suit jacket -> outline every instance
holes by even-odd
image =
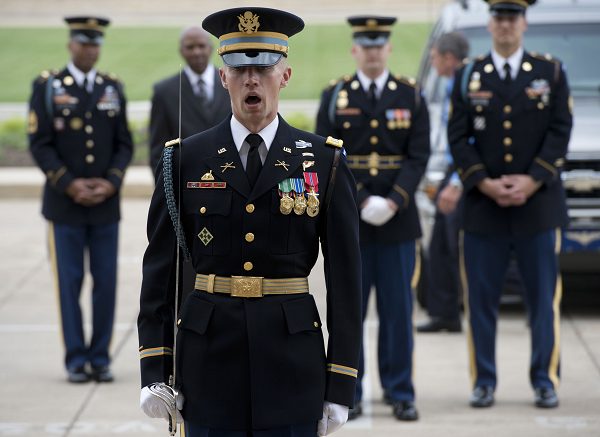
[[[149,128],[150,164],[154,172],[161,157],[165,142],[177,138],[179,134],[179,74],[177,74],[154,84]],[[198,97],[193,93],[192,86],[189,81],[187,74],[181,73],[181,137],[185,138],[214,126],[223,120],[231,111],[229,94],[222,86],[218,70],[211,65],[206,68],[213,68],[215,77],[213,99],[209,105],[202,105]]]
[[[44,72],[33,82],[33,91],[30,101],[29,124],[29,136],[30,150],[37,164],[46,175],[46,181],[43,193],[42,214],[49,220],[66,224],[104,224],[118,221],[120,217],[119,193],[125,170],[131,160],[133,147],[132,140],[127,124],[126,111],[126,102],[121,83],[112,75],[97,73],[93,90],[90,95],[76,84],[68,69],[64,67],[62,71]],[[110,181],[117,189],[117,194],[97,206],[87,207],[76,203],[64,192],[74,178],[102,177]]]
[[[325,90],[322,94],[317,120],[316,133],[324,136],[329,135],[342,139],[349,158],[350,166],[357,182],[359,206],[368,196],[375,195],[392,198],[400,209],[388,222],[381,226],[375,226],[360,221],[360,242],[398,242],[416,239],[422,235],[414,195],[425,169],[430,152],[429,117],[426,103],[413,81],[390,75],[374,109],[356,76],[352,77],[347,76]],[[392,165],[375,165],[368,157],[375,153],[382,156],[398,156],[398,162]]]
[[[316,421],[321,418],[324,400],[349,406],[353,404],[361,338],[360,257],[354,180],[343,159],[337,167],[334,185],[330,184],[335,147],[325,145],[324,138],[292,128],[280,117],[279,126],[256,185],[251,189],[232,136],[228,118],[217,126],[183,141],[181,165],[182,201],[180,208],[185,237],[196,272],[203,274],[254,276],[269,278],[295,278],[308,276],[317,259],[320,241],[324,257],[327,299],[328,348],[325,354],[319,314],[311,294],[270,295],[259,298],[241,298],[195,291],[184,300],[179,317],[177,379],[185,398],[183,418],[212,428],[235,429],[269,428]],[[148,216],[148,246],[144,258],[140,313],[138,323],[140,346],[142,386],[159,381],[167,381],[172,371],[174,281],[176,240],[163,189],[163,175],[161,171]],[[302,162],[314,162],[306,171],[317,175],[321,211],[315,216],[281,213],[279,183],[290,178],[304,178]],[[191,188],[207,174],[226,184],[225,189]],[[178,181],[177,164],[173,164],[173,181]],[[330,206],[323,205],[329,189],[331,193]],[[181,159],[175,150],[173,163]]]
[[[567,218],[565,195],[560,175],[560,171],[566,154],[572,126],[572,118],[567,80],[561,63],[557,60],[524,52],[521,67],[515,80],[508,86],[504,84],[495,70],[491,55],[483,56],[474,60],[468,77],[464,77],[466,66],[458,71],[452,95],[452,111],[448,127],[449,144],[465,190],[464,227],[467,231],[484,234],[522,236],[567,225]],[[527,174],[544,184],[523,206],[501,207],[477,189],[477,184],[486,177],[497,178],[506,174]]]

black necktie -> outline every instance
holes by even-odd
[[[205,103],[207,99],[207,96],[205,87],[205,83],[203,79],[199,77],[197,84],[197,92],[196,94],[203,103]]]
[[[377,102],[377,96],[376,92],[377,88],[375,83],[374,81],[370,83],[368,95],[370,103],[373,108],[376,106]]]
[[[249,134],[245,140],[250,146],[247,158],[246,171],[251,186],[252,188],[255,184],[262,168],[262,164],[259,153],[258,148],[263,141],[260,135],[256,134]]]
[[[88,87],[88,79],[87,74],[84,78],[84,79],[82,87],[85,92],[89,94]]]
[[[504,65],[503,70],[504,68],[505,74],[504,82],[506,85],[510,85],[512,81],[511,70],[510,64],[507,61]]]

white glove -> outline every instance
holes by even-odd
[[[318,436],[326,436],[340,429],[347,421],[349,408],[345,406],[325,401],[323,411],[323,417],[318,423]]]
[[[147,385],[141,390],[140,399],[140,406],[143,412],[150,418],[162,418],[168,421],[170,418],[169,409],[166,403],[160,398],[151,392]],[[179,411],[183,408],[184,399],[183,394],[179,393],[177,400],[177,423],[183,423],[183,419]]]
[[[387,222],[395,215],[396,211],[391,208],[388,202],[388,200],[380,196],[373,195],[368,198],[366,205],[362,209],[360,213],[361,219],[367,223],[376,226],[381,226]]]

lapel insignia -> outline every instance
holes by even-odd
[[[197,235],[201,242],[206,246],[212,241],[214,237],[206,227],[204,227]]]
[[[525,72],[529,72],[531,71],[533,67],[532,67],[531,63],[530,63],[526,61],[522,64],[522,68]]]
[[[291,148],[287,147],[283,147],[283,151],[287,153],[290,153],[291,155],[292,152]]]
[[[275,167],[283,167],[285,171],[288,171],[289,169],[289,163],[288,165],[285,161],[277,160],[277,163],[275,163]]]
[[[208,170],[210,171],[206,173],[201,177],[201,180],[206,181],[214,181],[214,177],[212,174],[212,170]]]
[[[312,146],[312,144],[303,140],[299,140],[295,142],[297,148],[303,149],[306,148],[311,148]]]
[[[74,81],[73,77],[72,77],[68,75],[63,78],[63,82],[66,86],[70,86],[73,85]]]
[[[237,168],[233,165],[233,161],[229,163],[225,163],[224,165],[221,165],[222,171],[223,174],[227,169],[233,169]]]
[[[354,80],[353,82],[352,80],[351,86],[350,84],[352,90],[357,90],[360,86],[360,84],[358,80]]]
[[[226,148],[221,148],[219,149],[218,149],[217,153],[220,154],[221,154],[226,152]]]
[[[484,72],[488,74],[492,73],[494,70],[493,64],[489,63],[484,66]]]

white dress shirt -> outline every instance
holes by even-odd
[[[211,101],[214,96],[214,66],[211,64],[209,64],[201,75],[199,75],[195,72],[187,64],[184,68],[184,71],[188,78],[192,87],[194,94],[199,95],[199,86],[198,81],[201,77],[204,83],[204,89],[207,101]]]
[[[240,156],[243,167],[246,168],[247,159],[250,146],[245,140],[248,135],[252,133],[233,116],[231,117],[230,125],[233,139]],[[264,164],[269,150],[277,131],[279,122],[278,116],[276,116],[272,122],[259,132],[257,134],[261,136],[263,141],[259,146],[258,150],[262,163]]]
[[[519,47],[519,49],[512,54],[509,58],[504,58],[493,49],[492,48],[491,54],[492,60],[497,71],[501,79],[504,80],[506,74],[504,68],[507,61],[510,66],[511,70],[511,77],[513,80],[517,77],[522,59],[524,51],[523,47]]]
[[[364,74],[361,70],[357,70],[357,76],[360,83],[364,91],[368,94],[371,83],[375,81],[376,89],[376,95],[379,100],[380,97],[386,82],[389,75],[389,70],[385,69],[383,73],[373,80]]]
[[[74,62],[70,62],[66,65],[68,70],[78,86],[82,87],[85,79],[87,76],[87,90],[90,94],[93,90],[96,74],[96,69],[91,69],[87,74],[78,69],[73,63]]]

